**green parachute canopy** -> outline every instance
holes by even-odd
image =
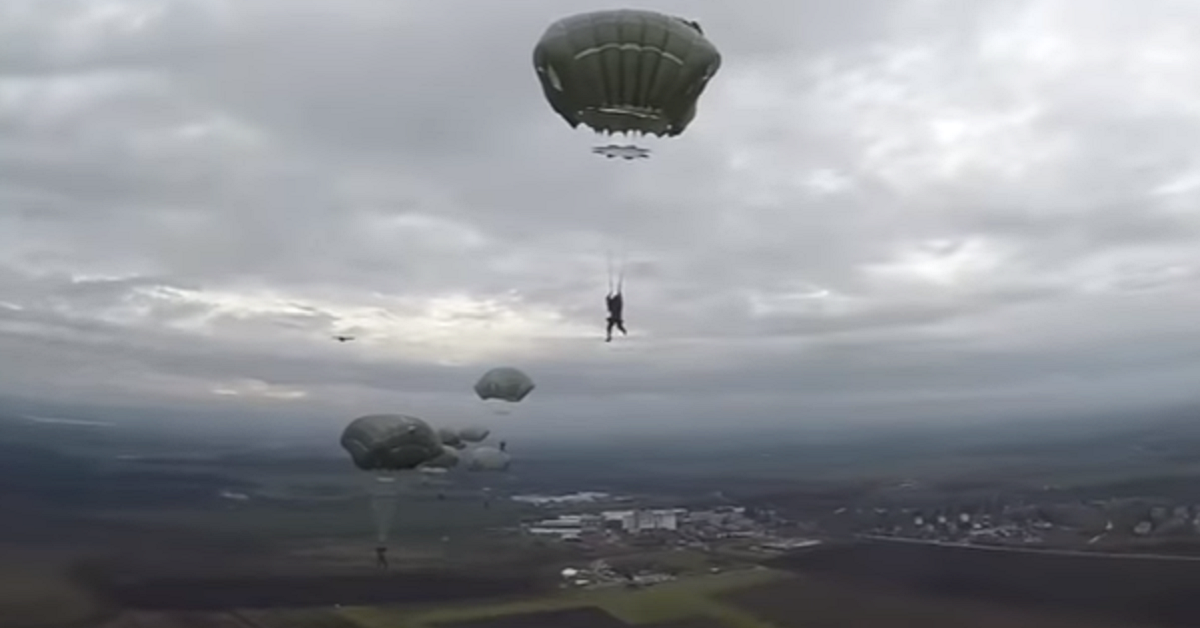
[[[451,428],[438,428],[437,434],[441,443],[446,446],[457,449],[462,449],[465,445],[464,440],[461,436],[459,431]]]
[[[507,471],[511,463],[511,455],[497,448],[484,446],[470,451],[467,462],[467,470],[475,472],[498,472]]]
[[[720,67],[721,57],[716,47],[706,39],[697,23],[651,11],[626,9],[590,12],[567,17],[551,24],[534,48],[533,63],[544,93],[552,108],[573,128],[583,124],[600,133],[626,133],[677,136],[685,130],[695,116],[697,100]]]
[[[395,414],[380,414],[360,417],[351,422],[345,429],[341,438],[341,445],[351,456],[356,466],[362,470],[385,471],[410,470],[443,454],[443,446],[435,431],[423,420],[411,416]]]
[[[500,400],[513,403],[520,402],[534,390],[535,385],[531,378],[523,372],[515,368],[509,367],[498,367],[490,370],[483,375],[474,386],[475,393],[483,400]]]
[[[447,469],[454,468],[459,464],[460,458],[458,451],[450,446],[443,446],[442,451],[439,455],[421,464],[422,469],[430,468]]]
[[[490,429],[479,426],[469,426],[458,430],[458,435],[461,440],[467,443],[478,443],[484,441],[490,434]]]

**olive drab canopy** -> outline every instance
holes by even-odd
[[[461,440],[468,443],[478,443],[484,441],[490,434],[490,429],[479,426],[470,426],[462,428],[458,431],[458,435]]]
[[[462,449],[465,445],[464,440],[461,436],[459,431],[451,428],[440,428],[436,431],[440,441],[443,445],[457,449]]]
[[[449,446],[443,446],[442,452],[436,457],[421,464],[422,469],[429,468],[448,469],[456,467],[460,461],[460,457],[457,450]]]
[[[685,130],[696,114],[696,104],[708,82],[719,69],[721,58],[717,48],[706,39],[697,23],[651,11],[626,9],[591,12],[567,17],[552,24],[535,46],[533,60],[536,72],[550,106],[573,128],[583,124],[598,132],[648,134],[659,136],[677,136]]]
[[[485,373],[475,385],[474,390],[481,399],[486,400],[495,399],[515,403],[521,401],[534,390],[535,385],[531,378],[520,370],[510,367],[502,367],[492,369]]]
[[[387,471],[410,470],[443,454],[443,446],[435,431],[424,421],[415,417],[396,414],[381,414],[364,416],[354,420],[345,429],[341,438],[341,445],[351,456],[356,466],[364,470]]]

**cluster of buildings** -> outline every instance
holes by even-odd
[[[1042,533],[1050,528],[1042,521],[1006,517],[989,513],[961,512],[946,512],[924,513],[902,509],[900,513],[903,519],[893,520],[867,527],[864,531],[868,534],[916,539],[944,541],[1038,543],[1043,542]],[[888,514],[886,509],[877,509],[879,516]]]
[[[650,586],[675,580],[676,576],[670,574],[643,570],[635,573],[621,573],[614,569],[607,561],[601,559],[593,561],[584,567],[572,567],[564,568],[561,573],[564,587],[575,587],[592,588],[623,585],[638,587]]]
[[[563,540],[578,539],[586,535],[596,535],[608,532],[618,532],[626,534],[638,534],[655,530],[674,531],[678,530],[681,517],[687,516],[684,509],[631,509],[629,510],[608,510],[595,513],[571,514],[563,514],[533,522],[526,526],[526,531],[532,535],[555,537]]]
[[[597,539],[657,534],[681,539],[712,540],[737,536],[750,536],[761,529],[762,525],[747,516],[744,508],[728,506],[705,510],[690,510],[683,508],[605,510],[585,513],[566,513],[528,523],[524,530],[531,535],[567,540]]]

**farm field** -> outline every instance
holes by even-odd
[[[95,628],[359,628],[356,624],[332,610],[301,610],[279,609],[275,610],[254,610],[216,613],[206,612],[180,612],[130,611],[106,623],[100,624]]]
[[[906,591],[915,595],[976,601],[999,606],[1093,617],[1094,621],[1117,620],[1165,625],[1200,626],[1200,604],[1195,595],[1195,583],[1200,581],[1200,561],[1192,560],[1027,551],[991,550],[970,547],[884,541],[871,541],[847,545],[829,546],[788,556],[769,562],[772,566],[804,574],[821,581],[842,581],[869,588],[876,587]]]
[[[421,603],[401,606],[337,606],[330,604],[302,609],[292,608],[247,609],[218,611],[146,610],[129,611],[103,624],[99,628],[478,628],[538,628],[620,628],[627,625],[690,628],[770,628],[770,624],[762,622],[744,612],[715,601],[715,594],[740,587],[751,587],[780,578],[792,578],[789,574],[765,569],[756,569],[687,579],[638,590],[619,588],[561,591],[538,597],[527,596],[502,602],[460,601],[454,605]],[[312,590],[297,591],[297,597]],[[429,590],[420,593],[429,600]],[[394,594],[398,587],[388,587]]]
[[[1090,618],[1083,619],[1055,613],[1013,608],[1001,605],[917,595],[901,590],[876,588],[860,584],[807,577],[796,577],[720,594],[719,600],[778,628],[876,628],[880,626],[891,628],[940,628],[944,627],[1001,628],[1144,628],[1152,624],[1115,622]]]
[[[569,590],[535,599],[520,600],[499,604],[483,604],[452,608],[405,609],[380,607],[347,609],[345,613],[367,628],[401,625],[428,628],[454,622],[492,618],[508,615],[596,606],[628,624],[644,625],[685,619],[698,616],[720,620],[725,626],[750,628],[764,628],[764,624],[736,609],[729,608],[715,601],[713,596],[719,592],[753,586],[779,578],[793,577],[783,572],[759,568],[684,579],[638,590],[631,590],[621,587],[585,590]]]

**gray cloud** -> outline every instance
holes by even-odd
[[[541,383],[515,430],[677,429],[684,426],[846,423],[1051,413],[1185,400],[1200,364],[1200,340],[1192,330],[1200,277],[1200,148],[1200,44],[1180,15],[1200,16],[1187,1],[1135,8],[1113,0],[1080,15],[1065,2],[650,2],[649,6],[698,19],[726,56],[687,135],[653,143],[656,156],[635,164],[594,159],[588,132],[567,129],[543,101],[529,62],[533,42],[553,19],[612,2],[402,3],[384,0],[204,2],[41,0],[0,6],[0,356],[0,394],[161,409],[327,425],[356,412],[399,406],[448,420],[481,416],[468,387],[487,365],[517,363]],[[599,343],[606,265],[626,260],[630,337]],[[361,339],[341,346],[328,336],[349,331]]]

